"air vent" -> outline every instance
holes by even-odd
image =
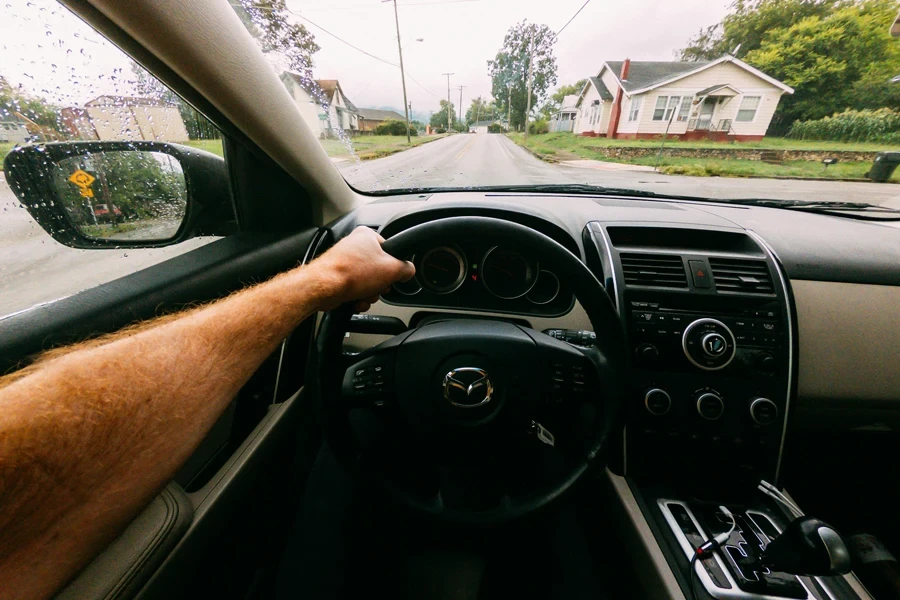
[[[716,258],[709,258],[709,264],[717,292],[731,292],[755,294],[765,294],[770,295],[774,294],[772,279],[766,261]]]
[[[631,286],[644,286],[670,288],[687,289],[687,279],[683,262],[680,256],[670,255],[622,253],[620,257],[624,274],[626,285]]]

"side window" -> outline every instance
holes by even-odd
[[[743,96],[736,118],[736,121],[741,122],[750,122],[754,121],[761,98],[760,96]]]
[[[182,144],[222,155],[221,133],[207,120],[139,65],[54,0],[24,0],[0,5],[0,20],[3,24],[3,49],[0,53],[0,163],[15,146],[44,142],[90,140],[147,140]],[[79,250],[63,246],[50,237],[18,202],[0,170],[0,302],[0,317],[77,293],[163,261],[214,240],[210,237],[192,239],[177,245],[157,249]],[[163,238],[173,225],[155,215],[139,214],[130,201],[140,190],[124,193],[126,186],[105,181],[92,187],[89,196],[63,178],[59,184],[72,187],[74,213],[100,236],[128,238],[138,225],[128,220],[140,216],[145,224],[152,218]],[[177,164],[172,166],[161,160],[129,160],[115,161],[116,172],[130,184],[164,190],[173,201],[179,199]],[[89,171],[109,166],[81,162],[71,168]],[[107,155],[107,162],[117,158]]]
[[[637,96],[632,98],[630,108],[629,116],[628,121],[633,122],[638,120],[643,97],[641,96]]]

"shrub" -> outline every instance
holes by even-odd
[[[444,128],[437,128],[435,131],[435,133],[440,134],[444,134],[448,131]]]
[[[407,130],[405,122],[396,120],[388,120],[377,126],[374,133],[377,135],[382,135],[405,136]],[[417,135],[417,129],[411,125],[410,128],[410,135]]]
[[[816,120],[793,122],[788,137],[805,140],[824,140],[845,142],[860,141],[895,143],[900,143],[900,112],[885,108],[874,110],[849,110]]]
[[[503,129],[501,125],[496,123],[492,123],[494,124],[489,125],[487,131],[488,129],[488,133],[502,133]]]
[[[547,121],[542,119],[540,119],[529,123],[528,128],[529,134],[544,134],[549,132],[549,125]]]

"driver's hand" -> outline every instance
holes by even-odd
[[[398,260],[384,252],[381,246],[385,239],[368,227],[360,226],[321,256],[312,262],[309,267],[316,270],[316,274],[321,277],[324,284],[324,303],[323,310],[329,310],[337,307],[346,302],[357,301],[356,309],[360,311],[368,310],[371,304],[377,301],[379,294],[389,289],[392,283],[409,280],[415,275],[415,267],[411,262]]]

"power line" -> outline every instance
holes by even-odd
[[[585,7],[589,4],[590,0],[586,0],[582,6],[578,10],[566,23],[557,33],[556,31],[555,37],[558,37],[566,28],[582,11]]]

